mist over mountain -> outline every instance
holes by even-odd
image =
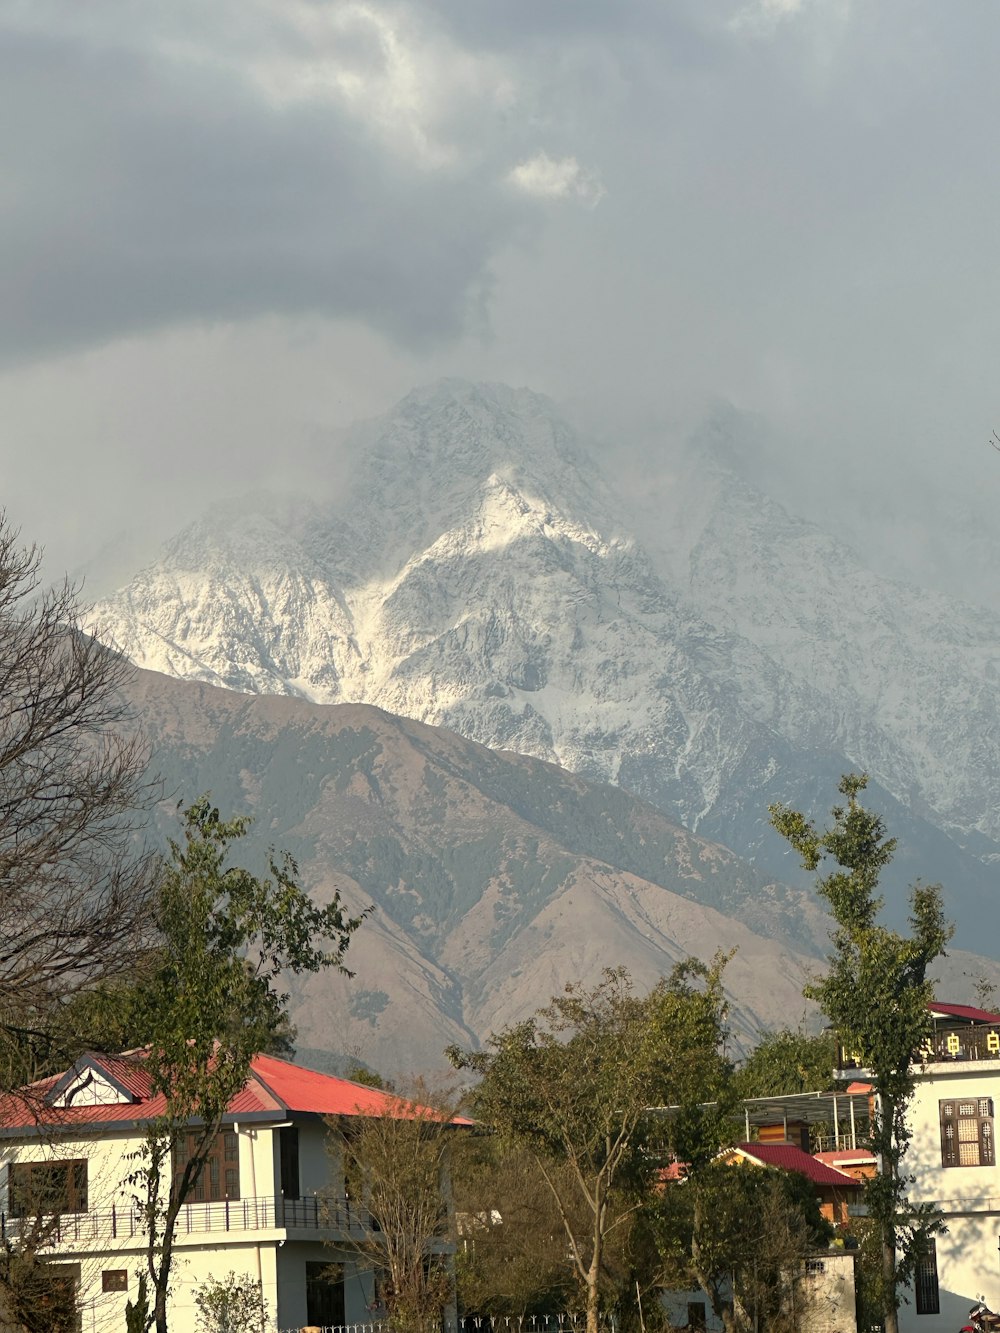
[[[358,427],[346,444],[357,464],[332,500],[266,496],[216,507],[169,542],[161,558],[96,607],[92,628],[146,668],[239,691],[290,696],[317,703],[366,703],[624,787],[694,831],[753,859],[764,879],[789,879],[796,870],[767,823],[767,805],[777,799],[825,812],[841,771],[862,767],[872,774],[871,796],[901,840],[901,854],[889,886],[893,916],[903,914],[902,886],[916,875],[944,881],[961,940],[980,942],[983,924],[997,922],[992,865],[1000,853],[1000,812],[992,798],[1000,748],[997,708],[1000,620],[991,612],[874,573],[854,550],[757,488],[754,463],[722,411],[673,449],[668,466],[641,486],[607,475],[551,402],[525,390],[445,381],[410,393],[386,418]],[[324,478],[302,478],[303,491],[324,495]]]

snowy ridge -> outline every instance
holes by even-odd
[[[364,702],[620,784],[738,851],[780,863],[781,852],[766,838],[766,805],[776,799],[800,801],[849,764],[865,766],[913,818],[928,846],[925,874],[975,875],[975,862],[940,830],[992,857],[1000,834],[1000,812],[990,798],[1000,758],[996,681],[1000,678],[1000,620],[873,574],[846,548],[754,490],[728,464],[724,450],[698,447],[679,454],[670,481],[630,508],[614,494],[550,402],[525,390],[448,381],[411,393],[386,419],[360,427],[353,442],[361,461],[346,491],[330,504],[261,501],[214,512],[176,537],[160,560],[95,609],[93,631],[123,648],[141,666],[242,691],[296,695],[317,702]]]

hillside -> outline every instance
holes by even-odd
[[[251,811],[256,821],[244,852],[259,862],[268,843],[294,853],[309,889],[321,896],[337,887],[353,907],[376,906],[350,949],[355,978],[313,977],[296,991],[293,1016],[304,1048],[341,1052],[354,1048],[382,1069],[433,1066],[448,1042],[475,1043],[494,1027],[530,1013],[568,980],[595,978],[602,967],[625,963],[641,985],[649,985],[678,959],[738,948],[727,972],[735,1029],[743,1035],[802,1015],[801,985],[826,937],[823,915],[805,893],[769,882],[723,848],[692,835],[643,802],[612,786],[594,784],[540,761],[479,746],[450,733],[360,705],[321,706],[290,698],[251,696],[140,672],[133,693],[134,707],[152,743],[166,793],[158,814],[163,832],[173,829],[176,802],[207,790],[225,811]]]

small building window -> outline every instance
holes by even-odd
[[[102,1270],[102,1292],[124,1292],[128,1290],[128,1270]]]
[[[991,1098],[946,1099],[939,1102],[941,1141],[942,1167],[971,1166],[992,1166],[995,1162],[993,1103]]]
[[[707,1314],[706,1303],[702,1302],[689,1302],[687,1306],[687,1325],[694,1332],[703,1333],[706,1328],[706,1318]]]
[[[916,1314],[940,1314],[939,1290],[935,1240],[931,1239],[927,1243],[927,1252],[918,1260],[915,1271],[915,1294]]]
[[[294,1126],[287,1126],[279,1129],[280,1181],[281,1192],[285,1199],[296,1200],[300,1199],[299,1134],[299,1129]]]

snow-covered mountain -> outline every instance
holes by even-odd
[[[992,907],[988,860],[1000,854],[1000,812],[992,800],[1000,755],[997,703],[1000,621],[996,616],[872,574],[850,550],[755,490],[730,450],[724,414],[655,469],[640,500],[621,498],[550,402],[525,390],[448,381],[411,393],[386,418],[359,428],[346,446],[358,463],[349,481],[331,502],[262,498],[215,509],[171,541],[161,559],[96,608],[92,627],[146,668],[251,692],[297,695],[318,702],[365,702],[621,785],[773,872],[791,873],[783,846],[767,831],[766,806],[775,799],[828,807],[837,775],[849,766],[864,766],[906,851],[902,869],[949,882],[954,910],[974,938]]]

